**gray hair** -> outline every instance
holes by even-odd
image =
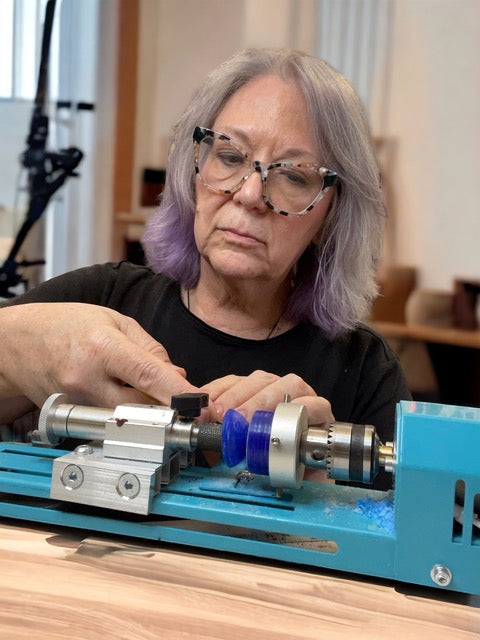
[[[199,276],[199,255],[193,238],[193,224],[195,212],[195,175],[193,161],[192,133],[196,125],[212,127],[218,115],[230,97],[241,87],[257,76],[273,74],[296,82],[305,96],[317,145],[326,167],[338,173],[339,178],[328,214],[322,226],[319,236],[300,258],[296,266],[294,283],[285,313],[293,321],[308,321],[322,328],[328,337],[332,338],[351,329],[368,314],[372,302],[378,293],[376,271],[382,248],[385,208],[378,169],[364,108],[355,91],[343,76],[323,60],[293,49],[246,49],[234,55],[209,74],[174,127],[172,144],[169,156],[166,182],[161,205],[147,226],[143,241],[147,259],[153,268],[172,277],[188,288],[195,286]]]

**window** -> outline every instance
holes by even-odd
[[[1,0],[0,5],[0,59],[2,63],[0,67],[0,99],[15,100],[31,100],[35,97],[42,39],[42,31],[47,0]]]

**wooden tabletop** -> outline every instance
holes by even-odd
[[[480,607],[441,600],[446,594],[430,589],[407,595],[388,582],[369,580],[330,571],[303,570],[279,563],[263,562],[212,553],[200,553],[180,547],[137,543],[117,538],[96,538],[68,529],[42,529],[2,520],[0,526],[0,638],[7,640],[156,640],[160,639],[203,640],[293,640],[297,639],[360,640],[406,639],[411,640],[480,640]]]
[[[416,340],[456,346],[480,349],[480,330],[468,330],[458,329],[451,327],[439,327],[431,325],[411,324],[388,322],[371,322],[370,325],[380,334],[387,339],[395,338]]]

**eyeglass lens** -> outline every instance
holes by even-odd
[[[305,210],[317,197],[324,187],[324,179],[317,169],[304,166],[297,166],[293,163],[287,166],[283,164],[269,168],[265,183],[265,191],[267,199],[276,208],[289,213],[296,213]],[[214,189],[226,192],[233,192],[240,187],[244,179],[252,173],[252,162],[242,151],[229,141],[210,137],[206,137],[199,142],[198,149],[198,169],[203,182]]]

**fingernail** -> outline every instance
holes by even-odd
[[[224,412],[224,406],[221,404],[214,404],[214,408],[217,414],[218,419],[219,419],[223,418]]]

